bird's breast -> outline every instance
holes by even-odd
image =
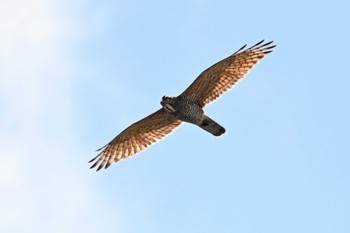
[[[180,101],[177,103],[176,110],[177,114],[180,120],[196,124],[200,124],[202,117],[204,113],[203,109],[197,104],[189,101]]]

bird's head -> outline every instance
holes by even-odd
[[[161,102],[160,102],[164,109],[169,112],[174,112],[176,111],[175,104],[175,97],[163,96]]]

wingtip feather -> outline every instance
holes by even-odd
[[[265,39],[264,39],[262,40],[250,47],[246,49],[245,49],[247,45],[246,44],[234,53],[235,54],[239,54],[237,53],[253,50],[259,50],[264,53],[266,54],[271,52],[273,48],[277,46],[276,45],[272,45],[271,44],[275,41],[271,41],[264,43],[265,41]],[[268,46],[270,45],[271,45],[272,46]],[[271,51],[269,51],[270,49]]]
[[[233,54],[236,54],[242,51],[247,45],[246,43],[245,45],[244,45]]]
[[[100,151],[108,146],[110,144],[107,144],[102,147],[96,150],[97,152]]]
[[[93,158],[89,161],[87,162],[90,163],[96,160],[100,155],[99,153],[98,155]]]
[[[92,168],[96,167],[97,163],[96,161],[90,168],[90,169],[94,169]]]
[[[248,50],[255,49],[256,48],[265,41],[264,39],[260,41],[247,49]]]
[[[97,169],[96,172],[102,169],[104,165],[103,164],[102,162]]]

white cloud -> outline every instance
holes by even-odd
[[[76,144],[75,131],[73,123],[74,113],[70,99],[75,64],[69,58],[69,48],[70,38],[79,33],[78,23],[64,13],[58,5],[54,5],[55,1],[40,0],[34,1],[0,1],[0,148],[1,152],[0,175],[0,228],[4,232],[86,232],[89,228],[86,223],[96,217],[91,209],[102,210],[106,216],[110,215],[107,204],[99,203],[100,207],[92,207],[91,203],[96,202],[99,197],[97,193],[90,189],[85,161],[81,166],[75,165],[80,163],[79,150]],[[62,5],[70,3],[61,1]]]

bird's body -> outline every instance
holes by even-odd
[[[217,123],[205,115],[203,108],[198,102],[189,98],[188,99],[181,96],[175,97],[171,97],[163,96],[161,103],[164,109],[168,111],[176,117],[182,121],[194,124],[202,128],[216,136],[219,136],[225,132],[225,129]]]
[[[179,96],[180,97],[170,97],[164,96],[162,99],[161,103],[164,109],[170,112],[176,116],[179,119],[186,122],[196,124],[200,124],[203,116],[204,112],[201,106],[193,101],[189,99],[185,99]],[[171,105],[170,109],[169,109],[168,105]]]
[[[170,97],[164,96],[161,101],[162,108],[143,119],[131,125],[123,131],[105,146],[100,149],[102,151],[94,158],[90,162],[96,161],[91,167],[92,168],[98,165],[97,171],[104,167],[107,168],[113,163],[126,158],[143,150],[162,139],[176,129],[182,122],[186,122],[194,124],[214,135],[219,136],[225,132],[225,128],[204,114],[203,108],[209,103],[215,100],[232,87],[247,74],[254,65],[267,54],[271,52],[275,45],[271,46],[272,41],[264,44],[262,41],[244,51],[245,45],[232,55],[215,64],[202,72],[192,84],[182,93],[176,97]]]

